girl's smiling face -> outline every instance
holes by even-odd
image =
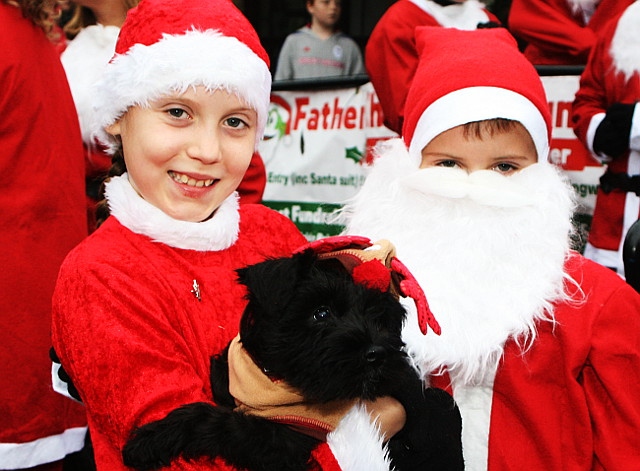
[[[116,122],[107,128],[108,133],[120,136],[129,180],[134,188],[144,199],[175,219],[185,221],[198,222],[207,219],[239,185],[249,165],[255,146],[257,112],[246,105],[235,95],[222,90],[208,92],[202,87],[193,87],[182,93],[169,94],[151,102],[148,107],[133,106]]]

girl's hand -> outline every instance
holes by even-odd
[[[386,442],[403,428],[406,422],[406,411],[400,402],[394,398],[389,396],[385,396],[372,401],[364,401],[364,404],[371,417],[379,425],[381,433],[383,433]]]

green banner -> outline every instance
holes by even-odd
[[[340,234],[344,226],[332,223],[335,218],[335,211],[341,207],[337,204],[304,202],[280,201],[263,201],[263,204],[281,213],[292,220],[309,241]]]

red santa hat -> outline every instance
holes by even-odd
[[[95,86],[95,99],[96,119],[92,127],[94,134],[113,152],[119,145],[104,129],[114,123],[132,105],[144,105],[168,92],[175,91],[181,92],[192,86],[203,86],[210,90],[222,89],[235,94],[258,113],[257,143],[262,137],[267,117],[270,96],[271,80],[269,57],[262,46],[254,28],[230,0],[142,0],[137,7],[130,10],[120,32],[113,57],[107,66],[102,78]]]
[[[436,136],[449,129],[471,122],[496,118],[510,119],[522,123],[531,136],[536,148],[539,162],[547,161],[551,134],[551,118],[544,88],[537,72],[533,66],[519,51],[516,41],[505,28],[480,29],[471,31],[437,27],[418,27],[416,31],[416,44],[420,61],[407,96],[403,129],[403,138],[412,157],[420,162],[422,149]]]

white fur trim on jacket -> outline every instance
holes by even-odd
[[[477,29],[478,23],[484,23],[489,21],[489,17],[487,14],[485,5],[477,0],[467,0],[463,2],[442,6],[431,0],[410,0],[416,5],[435,19],[442,27],[450,27],[465,30],[472,30]]]
[[[256,147],[264,132],[270,99],[271,75],[266,63],[245,44],[234,37],[226,36],[217,31],[202,31],[192,30],[180,35],[164,35],[162,39],[152,45],[135,44],[124,54],[117,54],[106,67],[103,78],[96,84],[94,105],[96,117],[92,125],[93,134],[113,152],[118,146],[117,140],[106,132],[105,128],[114,123],[131,105],[143,106],[169,92],[184,92],[190,87],[203,86],[210,91],[221,89],[235,94],[258,113],[258,131],[256,137]]]
[[[640,2],[636,1],[627,8],[619,19],[614,35],[612,39],[610,52],[616,71],[624,73],[627,80],[633,75],[640,73],[640,33],[639,29],[640,21]]]
[[[383,443],[383,439],[378,427],[371,423],[371,418],[364,405],[355,405],[340,422],[334,431],[327,435],[327,442],[330,448],[343,471],[388,471],[392,468],[386,447]]]
[[[217,251],[227,249],[237,241],[239,230],[239,205],[237,192],[228,197],[217,209],[214,216],[204,222],[192,222],[177,220],[172,218],[158,208],[143,199],[132,187],[126,173],[121,176],[112,178],[105,186],[105,195],[112,215],[124,226],[136,233],[148,236],[153,240],[176,248],[200,251]]]
[[[7,470],[19,470],[62,460],[66,455],[74,453],[82,449],[85,443],[85,439],[87,431],[87,426],[67,429],[56,435],[52,435],[40,438],[29,442],[21,443],[0,443],[0,469]]]

